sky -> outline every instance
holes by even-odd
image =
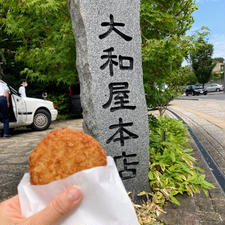
[[[192,26],[191,31],[199,30],[203,26],[208,27],[210,30],[209,39],[209,43],[213,44],[214,46],[214,51],[213,58],[218,57],[223,57],[225,60],[225,0],[197,0],[196,3],[198,6],[198,10],[193,13],[194,21],[195,21],[193,25]]]

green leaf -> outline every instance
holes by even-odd
[[[170,196],[171,201],[177,205],[180,205],[179,201],[173,196]]]
[[[152,172],[150,170],[148,174],[149,180],[153,180],[154,178],[154,176]]]
[[[170,156],[172,160],[172,162],[175,162],[176,160],[175,154],[172,152],[171,151]]]

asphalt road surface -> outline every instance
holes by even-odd
[[[201,99],[214,100],[225,100],[225,94],[222,92],[217,93],[215,92],[211,92],[206,95],[207,96],[202,95],[198,96],[200,100]]]
[[[223,92],[210,92],[206,95],[193,96],[191,95],[188,96],[184,95],[180,96],[179,99],[194,99],[198,100],[196,99],[215,100],[225,100],[225,93]]]

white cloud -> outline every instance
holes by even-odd
[[[214,50],[212,58],[221,57],[223,57],[225,60],[225,34],[217,34],[215,35],[210,35],[209,38],[208,43],[213,44]],[[190,64],[190,62],[187,62],[185,59],[182,64],[182,66],[185,66]]]
[[[221,57],[225,58],[225,35],[223,34],[215,34],[217,35],[212,35],[209,41],[209,42],[213,44],[214,48],[214,52],[213,56],[214,58],[217,57]]]
[[[225,34],[211,34],[211,32],[207,38],[207,42],[211,44],[213,44],[214,48],[213,58],[218,57],[223,57],[225,60]],[[199,30],[197,29],[193,29],[186,34],[188,35],[192,35],[194,32],[194,30]]]

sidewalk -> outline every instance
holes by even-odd
[[[220,104],[224,102],[218,101],[207,100],[202,101],[198,101],[198,105],[195,101],[180,101],[176,100],[171,103],[169,107],[173,111],[182,117],[184,120],[190,127],[206,149],[216,162],[225,175],[225,127],[224,129],[225,123],[225,104]]]
[[[225,225],[225,196],[216,182],[214,178],[196,146],[193,140],[191,138],[190,143],[193,150],[193,155],[197,160],[195,165],[205,170],[206,180],[214,185],[217,188],[209,190],[209,195],[207,198],[203,192],[196,194],[192,197],[187,195],[177,196],[181,206],[177,206],[171,203],[167,203],[165,208],[166,214],[161,214],[160,218],[164,221],[166,225]],[[201,142],[217,163],[223,172],[225,172],[225,154],[224,133],[225,105],[220,102],[209,100],[208,101],[204,100],[197,101],[193,100],[175,100],[168,107],[180,115],[191,128],[198,137]],[[167,111],[167,114],[170,118],[175,116]],[[156,114],[157,112],[152,113]]]

